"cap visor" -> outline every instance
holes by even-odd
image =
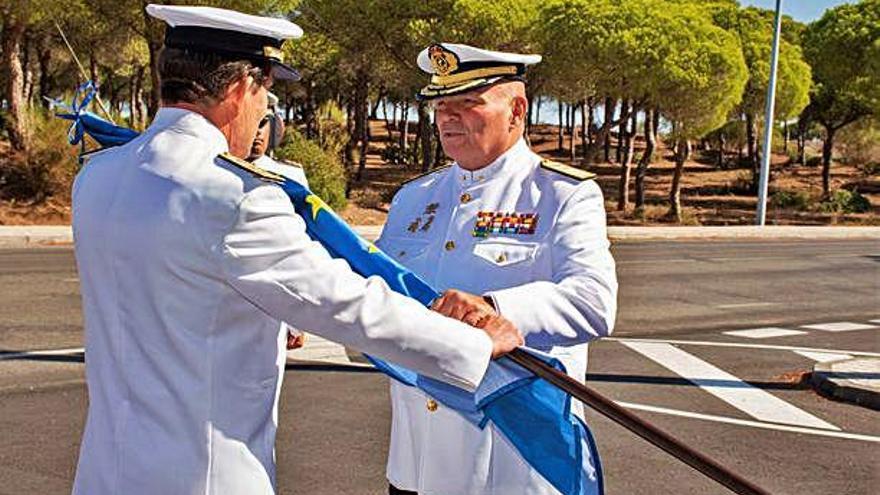
[[[501,81],[506,78],[500,77],[490,77],[492,78],[478,79],[469,81],[453,86],[443,86],[429,85],[422,88],[416,96],[417,100],[425,101],[451,95],[458,94],[489,86]]]
[[[300,73],[293,68],[285,64],[277,62],[272,62],[272,77],[276,80],[298,81],[301,78]]]

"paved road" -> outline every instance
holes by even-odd
[[[880,246],[875,242],[651,242],[619,244],[615,248],[621,282],[621,315],[615,339],[591,346],[589,383],[597,389],[775,493],[870,493],[880,480],[880,415],[875,411],[823,399],[798,381],[816,360],[831,359],[843,353],[880,353],[880,270]],[[0,494],[68,492],[86,405],[80,354],[12,356],[10,352],[81,347],[81,326],[75,270],[69,248],[0,252],[0,388],[0,427],[5,441],[0,453]],[[389,420],[385,378],[356,367],[291,364],[286,374],[278,442],[279,492],[287,494],[380,494]],[[602,417],[588,415],[600,446],[609,494],[726,493],[681,464]]]

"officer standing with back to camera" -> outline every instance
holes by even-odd
[[[274,175],[245,161],[267,104],[267,92],[274,79],[291,79],[297,73],[281,62],[281,42],[302,35],[299,27],[287,20],[259,17],[208,7],[149,5],[146,12],[168,24],[159,63],[162,105],[149,129],[127,144],[96,155],[79,173],[73,190],[73,228],[85,323],[86,372],[89,406],[73,490],[74,494],[217,495],[271,494],[275,492],[274,448],[280,388],[285,357],[280,320],[455,385],[474,389],[482,379],[490,358],[520,345],[522,337],[511,323],[500,317],[485,321],[480,330],[430,311],[416,301],[392,292],[381,278],[363,278],[310,239],[289,198],[278,186],[260,179]]]

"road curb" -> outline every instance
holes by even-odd
[[[855,404],[875,410],[880,410],[880,358],[855,357],[815,364],[811,378],[811,384],[817,391],[824,395],[838,400]]]
[[[622,226],[613,226],[608,228],[608,234],[612,241],[617,242],[652,240],[794,240],[802,239],[819,240],[880,240],[880,227],[850,226],[713,226],[701,227],[666,226],[646,227]],[[71,226],[0,226],[0,248],[14,248],[46,246],[71,245],[73,241]],[[381,232],[383,226],[354,226],[355,230],[364,237],[370,240],[375,240]]]

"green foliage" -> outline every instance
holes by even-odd
[[[805,166],[810,167],[818,167],[822,165],[822,157],[818,155],[813,155],[811,156],[807,156],[805,162]]]
[[[283,146],[276,150],[276,155],[280,158],[296,162],[303,165],[311,190],[320,197],[333,209],[340,210],[346,206],[345,190],[346,186],[345,170],[337,154],[321,148],[319,144],[306,138],[295,130],[291,130],[287,135],[287,139]]]
[[[770,197],[770,204],[776,208],[792,209],[800,211],[804,211],[809,209],[813,200],[808,192],[802,191],[777,191]]]
[[[12,155],[10,159],[0,162],[0,199],[40,202],[52,197],[67,197],[70,193],[70,188],[78,168],[77,148],[69,145],[67,141],[67,130],[70,122],[60,120],[42,111],[33,112],[31,120],[34,129],[30,150],[26,153]]]
[[[880,162],[880,119],[863,119],[842,129],[835,140],[835,146],[839,160],[845,164],[856,166],[873,162]]]
[[[556,0],[545,6],[538,24],[542,27],[542,52],[545,56],[544,69],[548,74],[548,87],[564,99],[579,95],[592,95],[628,98],[650,105],[659,105],[666,118],[677,123],[679,137],[698,137],[721,125],[740,97],[746,78],[746,69],[736,38],[713,24],[701,9],[688,3],[682,3],[673,8],[666,2],[658,0],[637,0],[620,3],[609,0]]]
[[[323,150],[335,156],[340,156],[349,140],[349,136],[346,126],[346,117],[344,113],[334,101],[330,100],[323,103],[318,109],[317,114],[318,143]]]
[[[831,213],[864,213],[871,210],[871,205],[868,199],[861,195],[858,191],[838,190],[833,193],[830,198],[820,204],[820,211]]]
[[[844,126],[867,115],[880,112],[880,25],[880,0],[863,0],[856,4],[845,4],[826,11],[822,18],[808,26],[803,37],[805,57],[812,67],[814,85],[810,111],[812,117],[835,128]]]

